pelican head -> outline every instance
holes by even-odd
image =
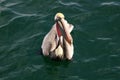
[[[54,21],[57,21],[61,19],[64,19],[65,17],[63,13],[58,13],[56,14],[54,19],[56,20]]]

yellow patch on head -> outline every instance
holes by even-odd
[[[57,12],[56,17],[65,18],[65,17],[63,13],[58,13]]]

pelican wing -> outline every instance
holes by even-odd
[[[49,55],[50,52],[55,51],[53,50],[57,47],[58,41],[56,30],[55,25],[54,25],[48,34],[44,37],[43,42],[41,47],[42,49],[43,55]]]

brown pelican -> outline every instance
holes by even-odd
[[[50,58],[57,59],[55,58],[60,59],[64,59],[71,60],[73,56],[74,50],[73,42],[73,38],[72,38],[71,34],[70,34],[73,29],[74,26],[71,24],[69,24],[62,13],[57,13],[55,16],[55,23],[51,29],[46,35],[43,40],[42,47],[41,45],[43,55],[45,56],[49,56]]]

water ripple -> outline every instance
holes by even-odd
[[[5,0],[0,0],[0,3],[7,1]]]
[[[76,76],[68,76],[67,80],[72,80],[70,79],[75,80],[86,80],[81,78],[80,77],[75,75]]]
[[[94,58],[90,58],[88,59],[84,59],[83,62],[88,63],[86,62],[96,61],[98,59]]]
[[[110,67],[100,68],[96,71],[95,72],[99,73],[106,74],[110,72],[115,72],[120,70],[120,66],[115,66],[117,67]]]
[[[108,38],[102,37],[98,37],[97,40],[104,40],[102,41],[112,40],[112,38]]]
[[[15,14],[20,16],[24,16],[22,17],[27,16],[38,16],[40,15],[34,14],[26,14],[17,12],[13,10],[10,10]]]
[[[7,22],[5,23],[7,24],[0,25],[0,28],[2,28],[8,25],[13,21],[17,19],[23,17],[21,16],[17,16],[15,17],[14,17]]]
[[[43,32],[39,32],[39,33],[34,34],[29,37],[18,40],[17,43],[23,42],[27,40],[31,39],[37,36],[44,34]]]
[[[75,2],[70,2],[64,3],[66,2],[59,1],[60,4],[67,6],[76,6],[81,7],[81,5]]]
[[[111,22],[120,17],[120,14],[118,13],[110,17],[108,21]]]
[[[32,14],[26,14],[17,12],[12,10],[8,8],[7,10],[11,12],[16,15],[18,15],[14,17],[9,20],[9,21],[2,25],[0,25],[0,29],[1,28],[8,25],[15,20],[22,17],[29,17],[36,16],[40,16],[42,15]]]
[[[24,69],[26,70],[30,70],[32,72],[38,71],[37,70],[42,68],[44,66],[42,65],[31,65],[33,66],[29,66]]]
[[[42,34],[45,34],[42,32],[38,33],[37,33],[25,38],[22,38],[18,40],[15,42],[13,43],[15,44],[12,44],[8,51],[10,51],[14,50],[17,46],[21,44],[21,43],[33,38]],[[17,56],[18,56],[18,55],[17,54]]]
[[[120,6],[120,2],[104,2],[100,4],[103,6],[106,5],[113,5]]]
[[[21,4],[23,2],[16,2],[14,3],[7,3],[5,6],[5,7],[9,7]]]
[[[0,80],[4,80],[8,79],[8,76],[4,77],[1,77]]]

